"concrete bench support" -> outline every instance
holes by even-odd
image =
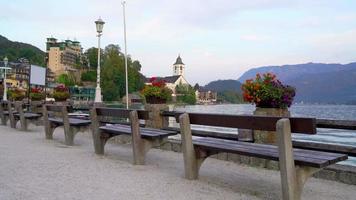
[[[290,123],[289,119],[282,119],[277,122],[277,138],[279,149],[279,164],[281,177],[282,193],[284,200],[297,200],[301,199],[303,187],[308,178],[312,176],[315,173],[322,169],[321,168],[317,168],[302,166],[295,166],[294,161],[291,133]]]

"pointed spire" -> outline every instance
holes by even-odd
[[[183,63],[181,58],[180,55],[180,53],[177,58],[175,63],[173,64],[175,65],[180,64],[184,65],[184,63]]]

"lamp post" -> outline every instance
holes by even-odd
[[[97,75],[97,80],[95,96],[95,103],[101,103],[102,101],[101,89],[100,84],[100,38],[102,34],[103,27],[105,23],[100,17],[97,21],[95,21],[97,33],[98,33],[98,52]]]
[[[12,68],[7,67],[8,63],[8,58],[5,56],[4,60],[3,58],[4,65],[5,66],[0,68],[3,69],[4,69],[4,75],[3,82],[4,86],[3,97],[3,101],[7,101],[7,92],[6,77],[6,70],[10,69]]]
[[[129,102],[128,85],[128,75],[127,58],[127,50],[126,33],[126,22],[125,11],[125,7],[126,1],[124,1],[122,2],[123,10],[123,15],[124,31],[124,36],[125,52],[125,75],[126,89],[125,87],[126,91],[126,109],[130,108],[129,107]]]

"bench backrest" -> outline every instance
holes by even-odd
[[[8,107],[7,108],[7,103],[9,102],[6,101],[1,101],[0,104],[0,116],[2,116],[4,111],[6,111]]]
[[[134,110],[129,109],[115,108],[98,107],[94,107],[92,111],[92,115],[94,115],[97,117],[106,117],[123,118],[129,118],[129,113]],[[138,115],[138,119],[143,120],[148,120],[149,118],[149,112],[144,110],[137,110]]]
[[[267,131],[276,131],[276,124],[278,120],[282,119],[282,117],[263,116],[245,115],[235,115],[213,114],[188,113],[191,124],[210,126],[234,128],[249,129]],[[302,118],[290,117],[291,130],[293,133],[316,134],[316,118]]]

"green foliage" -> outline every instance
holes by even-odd
[[[75,81],[73,77],[74,76],[71,76],[67,74],[62,74],[59,76],[58,77],[56,81],[57,82],[65,85],[66,87],[73,86],[75,85]]]
[[[196,96],[195,91],[192,87],[188,85],[184,85],[180,84],[181,85],[176,86],[177,100],[178,103],[193,104],[197,103],[196,102]]]
[[[120,46],[111,44],[106,47],[104,51],[103,59],[104,63],[101,69],[101,81],[102,91],[103,97],[105,101],[116,101],[121,99],[125,94],[125,64],[124,55],[120,51]],[[136,69],[133,68],[133,64],[132,60],[128,57],[128,76],[129,84],[128,82],[129,89],[129,93],[135,92],[141,90],[144,85],[144,79],[143,75],[139,73]]]
[[[9,90],[8,90],[7,94],[10,100],[13,101],[19,101],[24,99],[26,95],[27,94],[23,91],[17,88]]]
[[[81,81],[96,82],[97,76],[97,72],[95,71],[85,71],[87,72],[83,72],[81,75]]]
[[[221,91],[223,92],[218,92],[218,100],[219,102],[230,103],[242,103],[243,101],[241,94],[235,91]]]
[[[36,47],[29,44],[11,41],[4,37],[0,35],[0,60],[2,60],[6,56],[8,57],[9,61],[14,61],[19,59],[20,58],[26,58],[31,62],[29,63],[39,65],[41,66],[45,66],[45,53]]]
[[[45,99],[45,94],[42,89],[38,88],[31,88],[30,97],[30,99],[36,101]]]
[[[97,67],[98,52],[98,48],[93,47],[88,49],[87,49],[84,54],[85,54],[89,61],[90,68],[92,69],[96,69]],[[103,58],[103,52],[101,49],[101,58]]]
[[[45,99],[45,94],[43,93],[30,93],[30,99],[36,101]]]

